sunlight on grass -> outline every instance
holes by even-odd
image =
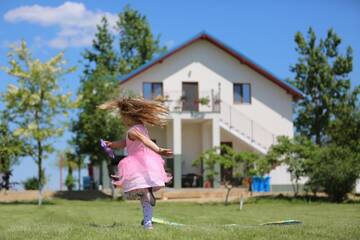
[[[204,204],[159,202],[155,209],[155,216],[187,225],[183,227],[156,225],[153,231],[144,231],[139,224],[142,217],[139,203],[104,200],[92,201],[76,201],[56,200],[49,202],[46,206],[39,207],[33,204],[0,204],[0,239],[119,239],[295,239],[357,239],[360,235],[360,220],[359,216],[360,210],[360,204],[334,204],[322,202],[308,203],[299,201],[291,202],[286,200],[263,199],[250,201],[244,204],[244,209],[240,211],[237,204],[226,206],[219,204]],[[303,220],[303,224],[286,226],[254,226],[261,223],[287,219]],[[227,227],[223,224],[239,224],[235,227]]]

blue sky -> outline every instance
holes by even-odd
[[[75,93],[79,83],[79,77],[81,73],[81,52],[90,45],[97,21],[105,14],[113,24],[116,20],[116,16],[127,3],[147,16],[155,34],[161,34],[161,43],[170,48],[179,44],[195,35],[201,31],[206,31],[236,49],[281,78],[292,77],[288,67],[296,62],[297,56],[295,50],[294,35],[298,30],[305,34],[309,26],[313,27],[319,37],[324,38],[328,29],[333,28],[342,39],[342,49],[351,45],[354,51],[354,69],[351,77],[353,85],[360,83],[360,1],[354,0],[321,0],[313,1],[309,0],[295,1],[287,0],[265,1],[255,0],[251,1],[183,0],[171,1],[159,0],[123,1],[119,0],[87,1],[64,1],[0,0],[0,66],[7,66],[6,54],[9,44],[25,38],[35,57],[44,60],[49,58],[61,50],[65,50],[65,58],[69,61],[69,65],[79,65],[78,71],[66,77],[61,83],[64,88]],[[35,165],[31,159],[24,159],[19,166],[15,166],[14,181],[21,181],[28,177],[36,175]],[[53,189],[59,189],[59,174],[56,168],[56,156],[51,156],[46,162],[45,167],[50,179],[47,187]],[[8,84],[15,81],[0,71],[0,92],[5,91]],[[59,150],[64,149],[70,134],[67,133],[55,143]]]

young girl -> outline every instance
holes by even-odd
[[[118,110],[123,123],[129,128],[126,135],[126,139],[114,142],[106,141],[105,142],[109,148],[126,148],[128,156],[121,160],[118,166],[119,176],[111,176],[118,181],[113,181],[113,185],[122,186],[127,198],[133,198],[140,197],[141,204],[143,209],[143,224],[145,229],[152,229],[152,217],[153,211],[152,207],[155,206],[155,198],[152,192],[158,190],[171,180],[165,171],[164,166],[164,161],[160,155],[167,156],[173,155],[170,149],[158,147],[154,142],[150,140],[148,132],[144,125],[147,124],[153,126],[164,126],[166,123],[167,109],[155,101],[149,101],[139,98],[122,98],[120,99],[107,102],[99,106],[99,109]]]

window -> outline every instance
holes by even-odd
[[[251,102],[251,85],[248,83],[234,83],[233,89],[234,103],[246,103],[250,104]]]
[[[148,82],[143,84],[143,95],[144,99],[146,99],[150,100],[154,99],[159,96],[162,96],[163,94],[163,90],[162,83],[158,83],[152,82],[150,83]]]

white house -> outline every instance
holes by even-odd
[[[286,135],[292,137],[294,132],[292,116],[293,110],[293,102],[303,97],[301,92],[278,78],[243,55],[207,33],[201,33],[190,40],[143,66],[121,79],[120,86],[122,90],[130,91],[145,98],[155,98],[161,96],[170,109],[169,122],[165,128],[149,128],[152,139],[161,146],[166,146],[172,148],[174,152],[173,162],[168,161],[174,171],[174,187],[181,187],[181,176],[187,174],[201,174],[201,167],[193,167],[192,162],[204,151],[214,146],[218,146],[223,143],[231,146],[237,151],[256,151],[265,154],[278,135]],[[271,179],[271,187],[273,191],[290,190],[290,178],[284,166],[275,169],[270,173]],[[222,174],[229,174],[218,167]]]

